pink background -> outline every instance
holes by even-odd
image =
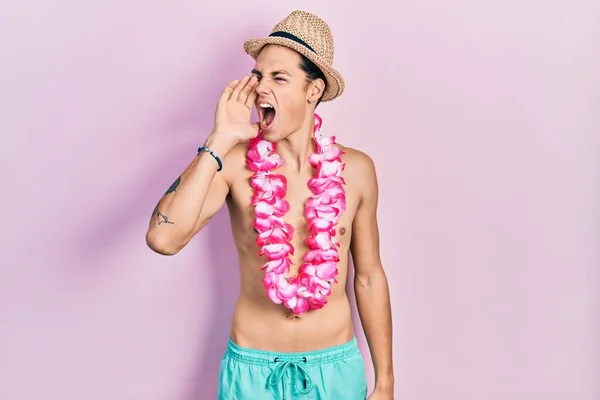
[[[171,259],[152,253],[143,242],[148,218],[158,198],[185,167],[210,129],[216,99],[225,83],[248,72],[253,64],[240,48],[245,37],[267,34],[275,23],[297,7],[315,12],[330,23],[336,38],[336,65],[347,78],[347,90],[342,99],[321,108],[325,131],[337,134],[344,144],[365,150],[376,160],[381,188],[380,218],[382,258],[390,280],[393,304],[396,399],[422,400],[597,400],[600,396],[600,246],[600,116],[600,8],[596,1],[468,1],[368,2],[352,7],[348,1],[165,1],[4,1],[0,13],[0,93],[2,145],[2,240],[0,288],[0,398],[4,400],[183,400],[214,399],[219,360],[225,345],[238,286],[236,259],[226,212],[222,212],[187,248]],[[369,358],[362,331],[357,331],[362,349]]]

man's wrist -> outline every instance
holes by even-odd
[[[224,159],[226,155],[235,145],[229,138],[219,137],[217,135],[211,134],[204,143],[204,147],[211,150],[212,152],[222,160]]]
[[[393,374],[389,373],[391,374],[384,374],[376,377],[375,384],[375,389],[385,391],[393,391],[394,385],[394,379]]]

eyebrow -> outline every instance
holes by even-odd
[[[283,74],[291,76],[291,74],[285,70],[275,70],[277,71],[273,71],[269,74],[272,76],[281,75]],[[260,78],[264,77],[262,72],[257,70],[258,69],[253,69],[251,74],[255,74]]]

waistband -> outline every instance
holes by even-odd
[[[303,364],[308,365],[339,361],[348,357],[361,354],[357,344],[356,337],[352,337],[352,339],[346,343],[339,345],[313,351],[299,352],[277,352],[254,349],[238,346],[230,337],[227,350],[228,356],[246,362],[257,364],[270,364],[281,361],[302,361]]]

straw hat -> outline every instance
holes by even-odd
[[[326,77],[327,86],[322,98],[322,102],[333,100],[341,95],[345,87],[344,79],[339,72],[332,67],[334,55],[334,40],[329,26],[320,18],[308,12],[295,10],[274,27],[269,36],[247,40],[244,44],[245,51],[255,60],[264,46],[270,44],[275,44],[288,47],[302,54],[319,67]]]

